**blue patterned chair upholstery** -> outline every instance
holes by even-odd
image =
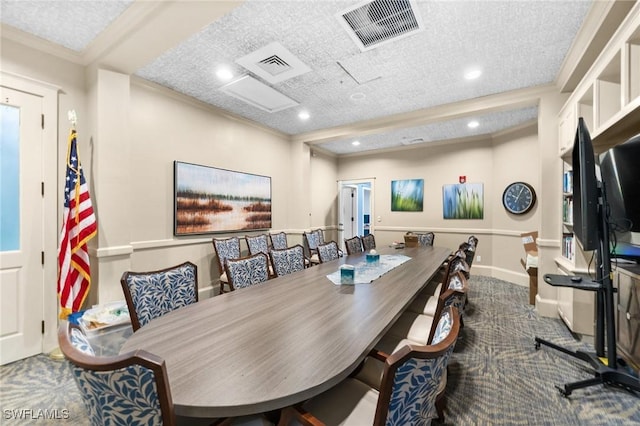
[[[468,292],[468,284],[467,280],[462,272],[458,271],[449,277],[448,285],[447,289],[455,293],[455,298],[453,302],[453,306],[457,308],[461,316],[466,305],[467,296]]]
[[[145,325],[153,319],[179,308],[189,305],[198,301],[197,266],[190,262],[186,262],[179,265],[155,271],[145,272],[134,272],[128,271],[124,273],[121,279],[121,283],[130,314],[132,326],[134,331]]]
[[[448,283],[449,276],[458,272],[462,273],[466,279],[470,279],[470,268],[466,261],[466,255],[463,250],[458,250],[450,261],[450,263],[446,280]]]
[[[417,233],[419,246],[432,246],[434,245],[435,235],[433,232],[427,232],[425,233]]]
[[[354,254],[361,253],[364,251],[362,241],[360,237],[359,236],[355,236],[349,239],[345,239],[345,244],[346,250],[348,255]]]
[[[376,248],[376,244],[374,235],[372,234],[368,234],[366,235],[361,237],[361,239],[364,251],[368,252],[369,251]]]
[[[269,251],[268,238],[266,234],[254,236],[245,236],[249,253],[249,255],[253,255],[257,253],[263,253],[268,255]]]
[[[471,268],[476,252],[478,241],[479,240],[473,235],[468,238],[467,242],[461,243],[459,250],[465,251],[464,252],[466,256],[466,261],[470,269]]]
[[[311,233],[314,233],[317,237],[318,244],[325,244],[324,233],[322,229],[314,229],[316,230],[312,230]]]
[[[236,237],[229,238],[213,238],[212,241],[216,255],[220,277],[220,293],[225,293],[225,285],[228,286],[229,282],[224,265],[227,259],[236,259],[240,258],[241,251],[240,250],[240,240]]]
[[[298,244],[286,249],[272,249],[270,253],[272,268],[276,276],[280,276],[285,275],[305,269],[305,263],[304,250],[302,246]]]
[[[272,249],[276,249],[280,250],[288,248],[287,235],[285,232],[281,232],[273,234],[269,234]]]
[[[318,252],[318,256],[320,263],[323,263],[337,259],[340,257],[338,247],[336,241],[330,241],[329,243],[322,244],[317,247]]]
[[[58,331],[58,339],[61,350],[70,363],[72,374],[85,404],[90,424],[94,426],[113,425],[175,425],[176,421],[165,364],[159,357],[142,350],[111,357],[97,357],[93,355],[91,347],[81,331],[68,323],[62,322]]]
[[[454,308],[447,308],[438,322],[432,344],[424,346],[404,342],[390,355],[377,352],[371,353],[383,367],[382,377],[377,388],[355,378],[349,378],[324,393],[301,404],[283,410],[280,425],[300,424],[305,425],[367,425],[384,426],[429,425],[432,419],[438,417],[435,405],[439,387],[446,374],[446,369],[459,332],[459,316]]]
[[[232,291],[265,282],[269,279],[268,257],[263,253],[256,253],[258,254],[237,259],[226,259],[225,268],[229,281],[230,287]]]
[[[303,241],[306,252],[311,264],[319,264],[320,262],[318,255],[318,247],[321,243],[320,242],[320,234],[316,231],[312,231],[310,232],[303,232]]]

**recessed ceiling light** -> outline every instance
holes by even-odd
[[[359,146],[360,144],[360,142],[356,140],[357,141],[353,141],[352,144],[354,146]]]
[[[216,71],[216,76],[222,81],[228,81],[232,79],[233,78],[233,74],[230,69],[226,68],[221,68]]]
[[[469,80],[473,80],[479,78],[482,73],[483,72],[479,69],[470,69],[472,70],[468,70],[464,75],[465,79]]]
[[[350,95],[350,99],[354,101],[358,101],[362,100],[366,98],[366,96],[364,93],[360,92],[357,92]]]
[[[468,127],[474,129],[472,128],[477,128],[479,126],[479,122],[474,120],[475,121],[471,121],[468,123]]]
[[[306,120],[310,118],[310,114],[306,111],[302,111],[298,113],[298,118],[302,120]]]

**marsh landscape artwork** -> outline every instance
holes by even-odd
[[[483,219],[483,183],[466,183],[464,184],[449,184],[443,185],[443,215],[444,219]]]
[[[408,179],[406,180],[397,180],[391,181],[391,211],[415,211],[413,212],[423,211],[424,179]]]
[[[271,228],[271,181],[270,177],[175,161],[174,166],[174,232],[176,236],[184,235],[264,229]]]

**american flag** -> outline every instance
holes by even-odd
[[[97,225],[88,188],[77,153],[76,132],[73,128],[69,137],[67,161],[63,220],[58,255],[59,272],[58,281],[58,294],[60,302],[60,318],[66,319],[69,314],[79,311],[89,291],[91,281],[89,257],[86,243],[97,234]]]

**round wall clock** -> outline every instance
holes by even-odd
[[[502,202],[507,211],[514,214],[524,214],[530,211],[533,207],[536,200],[536,196],[534,188],[530,185],[524,182],[515,182],[508,185],[507,186],[503,193]]]

